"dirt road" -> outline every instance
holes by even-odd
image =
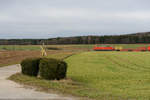
[[[25,87],[21,85],[7,79],[7,78],[13,74],[18,73],[16,72],[20,72],[20,66],[18,65],[11,65],[13,66],[1,67],[0,70],[0,100],[75,100],[75,98],[62,96],[56,94],[42,93],[44,92],[35,91],[34,89],[30,89],[24,88]]]

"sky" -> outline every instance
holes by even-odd
[[[132,33],[141,32],[145,32],[150,31],[150,0],[0,0],[0,39],[21,38],[45,38],[62,37],[75,36],[96,35],[115,35]]]

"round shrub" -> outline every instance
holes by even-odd
[[[52,80],[57,79],[58,80],[66,77],[67,64],[63,61],[54,59],[46,58],[44,58],[40,60],[40,64],[39,69],[40,67],[39,71],[40,69],[40,76],[45,79]]]
[[[21,65],[22,73],[26,75],[33,76],[37,76],[39,71],[39,63],[41,59],[42,58],[28,58],[24,60],[21,62]]]

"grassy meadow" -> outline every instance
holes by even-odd
[[[32,45],[0,45],[0,50],[9,51],[26,51],[29,50],[27,51],[36,50],[40,50],[40,46]]]
[[[40,45],[0,45],[0,50],[7,51],[36,51],[40,50]],[[56,50],[54,49],[52,48],[57,48],[56,49],[58,48],[58,50],[92,50],[92,49],[95,45],[90,44],[84,45],[86,44],[81,45],[83,44],[76,45],[77,44],[73,45],[46,45],[46,47],[50,47],[53,49],[49,49],[52,50]],[[97,44],[97,46],[111,46],[115,47],[116,46],[120,46],[124,48],[130,48],[145,47],[150,46],[150,44]]]
[[[40,86],[40,90],[47,91],[51,90],[58,91],[61,93],[65,93],[81,97],[86,97],[86,99],[80,99],[83,100],[88,100],[87,98],[99,100],[149,100],[150,98],[150,83],[149,85],[150,79],[150,52],[127,52],[107,51],[109,52],[103,51],[92,51],[92,49],[94,45],[48,45],[49,49],[47,50],[48,56],[49,58],[53,58],[62,59],[66,58],[65,60],[68,64],[67,80],[55,81],[44,80],[39,78],[38,78],[26,76],[21,74],[17,74],[10,77],[10,79],[20,83],[23,84],[34,86],[38,89]],[[40,51],[39,49],[36,49],[32,50],[17,50],[13,51],[5,50],[8,52],[26,52],[30,53],[26,55],[30,55],[34,56],[38,54],[39,57],[40,55]],[[134,48],[139,47],[150,46],[147,44],[118,44],[112,46],[121,46],[124,48]],[[23,55],[22,53],[18,53],[18,54]],[[36,48],[40,46],[35,46]],[[6,51],[1,50],[4,52]],[[26,56],[29,57],[31,56]]]
[[[150,57],[150,53],[148,52],[87,52],[77,55],[75,55],[65,60],[67,61],[69,65],[68,72],[68,77],[69,77],[74,81],[80,82],[88,88],[90,88],[89,90],[87,89],[82,90],[81,89],[80,94],[93,98],[95,98],[98,100],[149,100],[150,98],[150,83],[149,85],[150,79],[150,63],[149,59]]]

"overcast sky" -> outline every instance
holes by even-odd
[[[150,31],[150,0],[0,0],[0,38],[47,38],[64,36],[68,36],[91,35],[107,35],[132,33],[139,32],[143,32]]]

